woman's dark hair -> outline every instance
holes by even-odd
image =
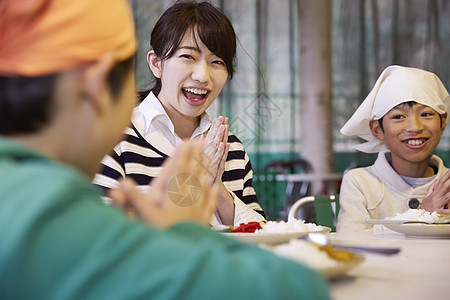
[[[212,52],[219,57],[224,60],[230,79],[233,75],[235,66],[236,44],[236,36],[232,25],[228,18],[217,8],[207,2],[183,1],[179,1],[165,11],[155,25],[150,38],[150,46],[158,57],[163,60],[170,58],[175,53],[188,29],[195,29],[198,36],[205,46]],[[152,91],[157,96],[161,89],[161,78],[155,78],[155,83],[153,88],[139,93],[139,97],[141,101]]]
[[[56,108],[53,99],[53,94],[56,82],[58,78],[59,74],[52,74],[43,76],[31,77],[17,75],[15,76],[0,76],[0,134],[5,135],[24,134],[36,132],[43,128],[52,118]],[[108,85],[114,98],[118,96],[122,90],[125,79],[128,74],[131,70],[133,65],[133,56],[129,59],[117,63],[112,69],[108,76]]]

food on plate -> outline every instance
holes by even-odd
[[[357,255],[351,252],[335,249],[331,245],[321,246],[305,240],[297,239],[293,239],[288,243],[271,248],[272,251],[278,255],[307,265],[312,268],[318,269],[333,268],[348,263],[357,259]]]
[[[295,220],[295,219],[287,222],[281,221],[280,222],[274,221],[269,221],[261,226],[263,228],[255,231],[256,234],[261,233],[280,233],[299,232],[320,231],[325,229],[325,227],[311,223],[306,223],[302,220]]]
[[[394,216],[385,218],[385,220],[405,220],[420,221],[433,222],[440,218],[444,216],[435,212],[429,212],[423,209],[409,209],[403,213],[398,213]]]
[[[234,228],[231,228],[231,225],[230,227],[233,231],[234,232],[243,232],[252,233],[258,230],[262,229],[262,228],[261,224],[265,222],[257,222],[253,221],[251,222],[245,223],[241,223],[238,227]]]
[[[251,222],[245,223],[241,223],[238,227],[229,225],[228,227],[234,232],[254,233],[258,234],[265,233],[281,233],[302,232],[317,231],[321,231],[325,229],[325,227],[311,223],[306,223],[302,220],[292,220],[287,222],[283,221]]]
[[[321,245],[313,244],[319,248],[319,250],[323,251],[327,253],[329,257],[337,261],[342,262],[348,263],[356,258],[356,254],[352,252],[347,251],[338,249],[335,249],[333,246],[329,245],[319,246]]]

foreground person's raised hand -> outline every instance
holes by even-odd
[[[216,209],[219,187],[216,185],[210,188],[210,176],[207,169],[205,171],[205,159],[202,154],[203,142],[197,141],[185,143],[178,148],[173,157],[169,158],[163,166],[163,170],[160,176],[154,179],[151,183],[151,188],[148,193],[144,195],[138,190],[136,185],[133,180],[127,179],[123,180],[118,189],[110,191],[110,196],[114,203],[122,207],[123,209],[136,215],[143,221],[151,225],[161,228],[166,228],[177,223],[188,221],[201,223],[207,225]]]

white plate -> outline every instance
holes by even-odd
[[[322,268],[316,268],[315,270],[317,271],[323,276],[328,279],[334,278],[343,275],[364,261],[364,260],[363,256],[357,255],[356,258],[351,261],[346,263],[342,263],[334,267]]]
[[[291,239],[301,237],[306,235],[309,233],[327,233],[331,231],[331,228],[323,226],[321,228],[317,228],[317,230],[303,231],[296,232],[278,233],[252,233],[232,232],[222,233],[226,235],[245,242],[252,243],[258,243],[275,244],[284,243],[290,241]]]
[[[391,224],[385,223],[384,226],[394,231],[402,233],[409,237],[432,238],[450,238],[450,224],[429,224],[417,223],[395,224]]]
[[[326,251],[314,246],[314,244],[305,240],[293,240],[288,243],[280,245],[272,245],[262,244],[260,247],[273,252],[277,255],[296,261],[309,267],[315,270],[328,279],[340,276],[344,274],[364,261],[364,257],[354,253],[354,257],[348,262],[340,262],[330,257]],[[350,251],[336,249],[336,251],[343,252],[352,252]]]

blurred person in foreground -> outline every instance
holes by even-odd
[[[98,191],[90,182],[104,155],[119,141],[131,115],[135,102],[132,60],[136,47],[132,17],[126,0],[1,0],[0,6],[0,299],[7,299],[318,299],[329,299],[326,283],[315,271],[261,249],[225,237],[205,227],[217,204],[218,187],[203,188],[210,179],[201,166],[202,157],[197,155],[204,148],[202,143],[185,143],[165,164],[164,172],[152,183],[152,193],[141,194],[132,181],[125,180],[110,194],[117,204],[137,215],[140,219],[132,222],[125,213],[113,206],[106,206],[100,200]],[[176,206],[168,196],[171,179],[181,174],[197,178],[197,193],[192,205]],[[183,196],[191,191],[182,186],[179,194]]]

